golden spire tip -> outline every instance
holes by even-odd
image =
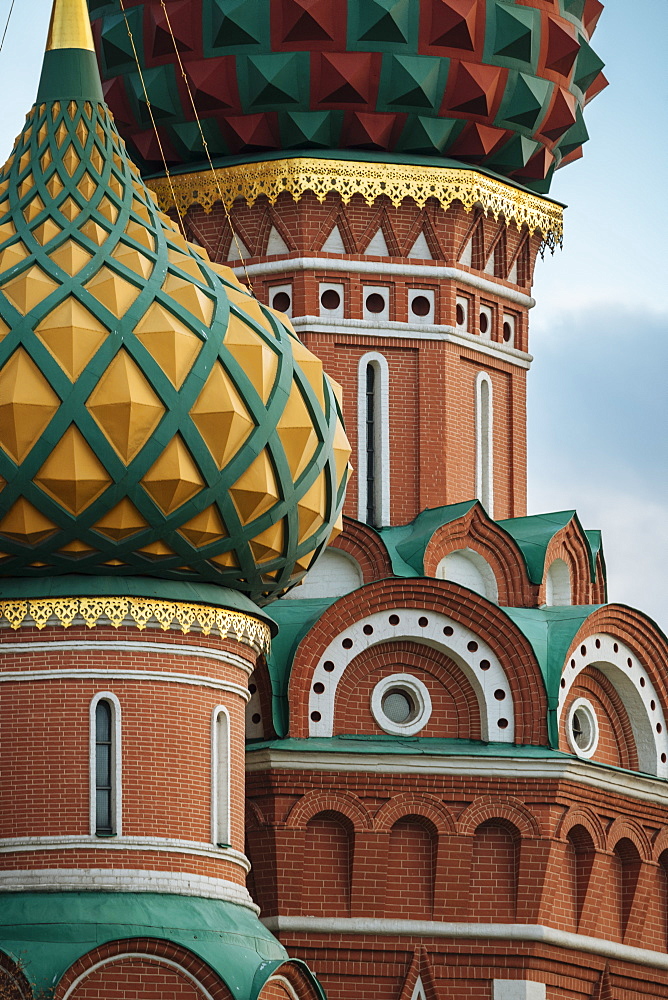
[[[63,49],[78,49],[94,51],[94,43],[86,0],[54,0],[46,50],[49,51]]]

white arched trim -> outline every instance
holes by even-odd
[[[212,715],[212,726],[211,741],[212,745],[211,796],[211,811],[212,843],[222,846],[228,846],[230,842],[230,722],[229,713],[224,706],[219,705],[214,708]]]
[[[514,740],[514,710],[511,689],[500,662],[484,639],[458,622],[441,613],[404,608],[391,608],[358,620],[332,640],[321,656],[314,672],[309,704],[309,737],[328,737],[333,735],[335,698],[339,683],[352,660],[369,647],[392,640],[409,640],[421,643],[443,652],[457,663],[475,692],[480,710],[482,740],[510,743]],[[397,625],[390,624],[390,617],[399,617]],[[320,694],[315,691],[321,684],[324,689]],[[427,619],[427,625],[420,624],[420,619]]]
[[[89,711],[89,802],[90,832],[93,837],[97,835],[97,744],[96,709],[101,701],[107,702],[111,710],[111,735],[112,739],[111,760],[112,788],[111,802],[112,810],[112,835],[122,835],[122,757],[121,734],[121,706],[117,696],[107,690],[96,694],[91,701]]]
[[[481,371],[477,376],[475,386],[476,457],[476,495],[490,517],[493,517],[494,496],[493,491],[494,456],[493,439],[493,389],[491,380],[488,374]]]
[[[165,958],[141,952],[127,952],[108,957],[92,965],[78,976],[68,988],[62,1000],[68,1000],[74,993],[78,987],[83,982],[91,975],[108,965],[127,959],[139,959],[178,971],[183,977],[195,985],[197,992],[206,1000],[213,1000],[212,996],[193,974],[175,961]]]
[[[303,581],[287,593],[284,598],[293,600],[326,597],[340,597],[357,589],[364,584],[363,573],[357,561],[347,553],[332,547],[327,547],[308,571]]]
[[[638,756],[639,768],[642,772],[668,778],[668,762],[661,762],[662,753],[668,758],[668,735],[666,731],[666,718],[658,695],[647,672],[631,649],[616,637],[603,633],[597,633],[584,639],[563,666],[562,678],[565,683],[560,689],[558,716],[560,726],[564,707],[570,691],[580,674],[589,666],[600,670],[614,686],[626,709],[632,729]]]
[[[375,368],[376,384],[374,404],[374,433],[375,479],[376,486],[375,503],[378,526],[389,524],[390,512],[390,440],[389,417],[389,367],[386,358],[378,352],[367,352],[360,359],[358,369],[358,440],[357,459],[358,519],[366,523],[367,517],[367,443],[366,437],[367,419],[367,369],[370,364]]]

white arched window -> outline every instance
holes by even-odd
[[[475,408],[476,432],[476,494],[489,516],[493,518],[493,397],[492,384],[489,376],[481,371],[476,378],[476,404]]]
[[[389,370],[387,360],[378,352],[368,352],[360,359],[358,371],[358,451],[357,455],[358,519],[376,526],[388,525],[389,521],[390,505],[389,430]]]
[[[568,606],[572,603],[570,570],[564,560],[558,558],[552,562],[546,574],[545,593],[545,605],[550,606]]]
[[[450,553],[440,561],[436,571],[436,578],[450,581],[461,585],[485,597],[491,602],[498,603],[498,587],[494,571],[487,561],[478,553],[470,549],[463,549]]]
[[[230,732],[229,715],[225,707],[218,706],[213,710],[212,723],[212,793],[211,798],[212,842],[220,846],[230,846]]]
[[[90,827],[91,835],[100,837],[120,835],[122,831],[121,816],[121,708],[117,697],[109,692],[100,692],[91,700],[89,725],[90,729],[89,774],[90,808]]]

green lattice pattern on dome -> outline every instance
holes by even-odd
[[[261,604],[298,580],[328,539],[342,506],[349,452],[334,391],[319,362],[297,339],[282,316],[258,304],[228,269],[211,264],[203,251],[187,243],[174,223],[158,209],[128,155],[105,104],[83,101],[41,103],[33,108],[0,179],[0,575],[17,577],[64,573],[135,574],[214,582],[244,592]]]
[[[122,123],[122,131],[146,164],[162,165],[128,31],[132,32],[168,160],[192,164],[204,160],[204,147],[175,53],[177,45],[210,152],[216,157],[258,155],[264,151],[357,149],[411,156],[449,157],[477,164],[545,193],[555,167],[579,155],[588,136],[583,117],[584,105],[604,87],[603,64],[589,42],[602,8],[601,0],[557,0],[552,4],[515,0],[192,0],[163,5],[160,0],[126,0],[127,26],[116,0],[89,0],[108,101]]]

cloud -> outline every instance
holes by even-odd
[[[668,392],[665,385],[668,368],[668,319],[643,311],[588,309],[570,317],[563,313],[556,319],[553,334],[545,343],[532,343],[536,359],[529,381],[529,510],[535,512],[576,508],[585,527],[603,530],[610,599],[640,608],[668,631],[668,442]]]

